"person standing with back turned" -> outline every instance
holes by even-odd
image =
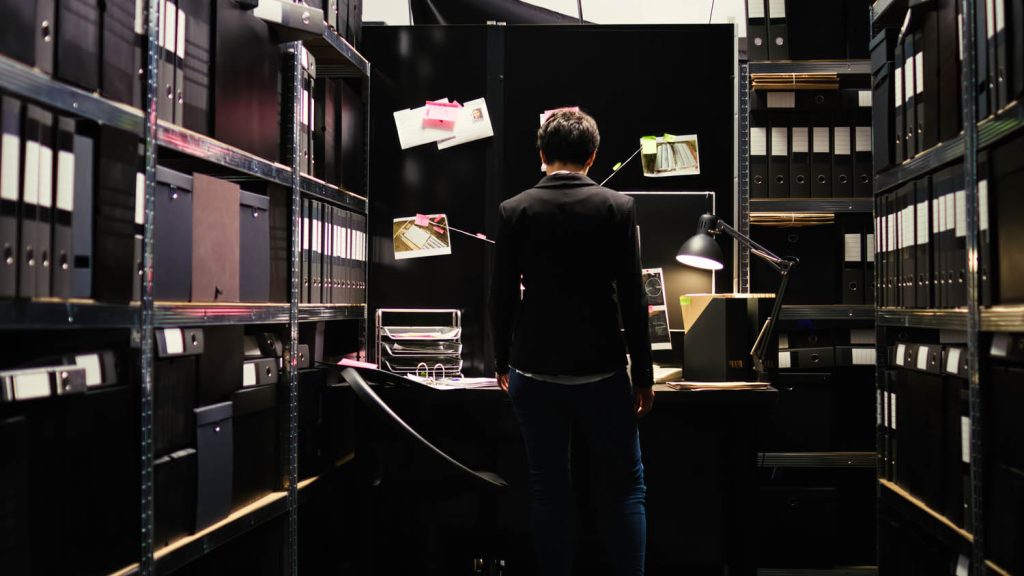
[[[604,533],[616,576],[643,576],[646,541],[645,486],[636,419],[651,411],[654,398],[646,295],[642,289],[634,199],[595,184],[587,175],[601,141],[595,119],[579,111],[563,110],[553,113],[538,131],[537,146],[547,174],[535,187],[501,203],[490,303],[498,384],[510,395],[520,424],[530,468],[534,543],[542,576],[567,576],[572,573],[573,537],[570,437],[573,426],[582,434],[595,464],[593,482],[599,510],[605,515]],[[626,344],[631,360],[627,376]],[[525,289],[520,299],[520,282]]]

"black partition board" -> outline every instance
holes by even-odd
[[[366,27],[362,51],[373,64],[370,159],[372,260],[369,299],[370,314],[380,307],[462,308],[465,373],[473,375],[490,373],[493,368],[486,326],[486,307],[492,246],[456,233],[452,238],[452,255],[399,261],[393,260],[392,219],[423,213],[445,212],[452,227],[493,237],[498,202],[535,185],[542,177],[535,145],[540,113],[555,106],[578,105],[597,118],[603,139],[591,177],[600,182],[614,165],[638,149],[640,136],[666,133],[699,135],[701,175],[645,179],[636,158],[608,184],[614,189],[644,191],[716,191],[720,216],[732,222],[733,156],[733,37],[730,25],[633,26],[452,26]],[[496,136],[439,151],[433,143],[401,151],[392,112],[444,97],[462,102],[486,96]],[[651,238],[669,235],[674,244],[683,230],[693,230],[697,221],[646,234]],[[731,252],[730,261],[716,279],[720,288],[732,285]]]
[[[440,151],[433,143],[401,151],[392,112],[424,105],[425,101],[446,98],[462,102],[486,95],[486,28],[482,26],[422,27],[366,27],[362,51],[372,63],[370,180],[372,187],[369,230],[372,240],[372,266],[369,287],[369,314],[380,308],[458,308],[463,310],[464,373],[483,374],[493,370],[492,361],[484,351],[485,290],[489,280],[483,272],[491,250],[490,244],[455,233],[452,237],[452,255],[402,260],[393,259],[392,222],[394,218],[446,212],[450,226],[473,232],[483,232],[486,210],[497,208],[486,204],[484,187],[490,140],[482,140]]]
[[[641,250],[641,267],[646,268],[661,268],[663,272],[665,299],[670,330],[683,330],[682,314],[679,297],[685,294],[712,292],[712,273],[679,264],[675,258],[678,248],[696,229],[696,223],[702,213],[711,210],[713,200],[703,193],[647,192],[623,191],[635,199]],[[655,351],[654,361],[665,364],[679,364],[683,356],[683,338],[673,337],[673,351]]]
[[[597,120],[602,141],[590,177],[599,183],[606,178],[616,162],[624,161],[639,148],[640,136],[668,134],[697,134],[701,169],[700,175],[652,178],[643,176],[639,157],[635,158],[607,183],[611,189],[637,191],[715,191],[718,196],[718,214],[728,222],[733,223],[732,199],[734,158],[734,50],[732,25],[534,26],[508,26],[506,43],[503,188],[502,197],[506,199],[535,184],[542,176],[535,144],[540,114],[545,110],[565,106],[578,106]],[[696,217],[691,221],[680,221],[670,228],[655,232],[676,238],[696,227]],[[729,261],[717,278],[718,287],[732,286],[731,250],[726,250]]]

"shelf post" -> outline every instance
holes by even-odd
[[[159,8],[161,0],[149,0],[146,4],[146,24],[147,38],[146,45],[145,108],[143,112],[143,130],[145,161],[143,257],[142,276],[136,280],[141,282],[140,327],[141,366],[140,385],[140,472],[140,538],[141,542],[139,572],[143,576],[151,576],[154,572],[154,542],[153,407],[154,334],[153,263],[155,190],[157,159],[157,125]]]
[[[983,483],[983,456],[982,451],[983,423],[979,370],[979,340],[980,318],[978,279],[978,237],[977,154],[978,143],[976,90],[977,80],[976,61],[977,41],[984,40],[976,38],[976,8],[974,0],[960,0],[963,15],[962,28],[963,57],[961,86],[964,133],[964,180],[966,203],[966,282],[968,309],[967,322],[969,405],[971,440],[970,474],[971,480],[971,531],[974,536],[971,574],[981,576],[985,573]]]
[[[300,139],[299,114],[302,105],[301,68],[302,42],[293,42],[289,46],[287,81],[292,83],[292,101],[289,106],[287,102],[283,103],[284,108],[287,143],[291,148],[291,217],[291,263],[289,309],[289,341],[287,361],[288,379],[288,397],[287,470],[288,477],[287,488],[288,530],[286,574],[296,576],[298,571],[298,368],[300,261],[301,251],[300,234],[302,229],[301,204]]]

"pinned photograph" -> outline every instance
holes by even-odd
[[[648,300],[649,332],[652,350],[671,350],[671,340],[667,309],[664,292],[663,268],[641,269],[644,290]]]
[[[447,217],[443,214],[425,215],[419,214],[414,217],[396,218],[393,222],[393,239],[394,255],[396,260],[434,256],[451,255],[451,243]]]
[[[458,110],[459,117],[456,123],[454,133],[448,138],[437,141],[437,146],[440,150],[493,136],[493,129],[488,112],[485,98],[480,98],[468,101]]]
[[[677,136],[669,134],[660,137],[646,136],[641,138],[641,159],[644,176],[651,177],[658,177],[692,175],[700,174],[699,155],[697,139],[697,135],[689,135]]]

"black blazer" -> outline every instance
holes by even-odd
[[[602,187],[581,174],[565,173],[545,177],[534,187],[502,203],[496,245],[496,260],[491,289],[491,309],[497,372],[506,373],[510,365],[525,372],[552,375],[588,375],[614,371],[626,365],[627,342],[632,361],[631,373],[634,386],[649,387],[653,385],[646,295],[642,286],[633,198]],[[525,290],[520,301],[520,277]],[[625,328],[625,343],[620,327]]]

